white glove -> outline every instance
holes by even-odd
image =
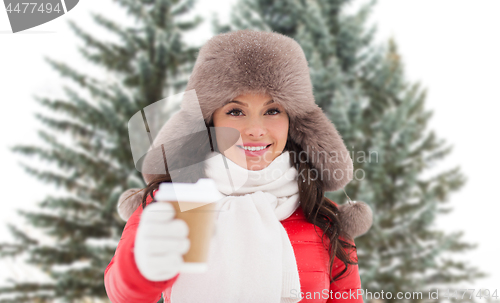
[[[164,281],[172,278],[180,272],[181,265],[183,264],[183,255],[189,250],[190,242],[187,237],[189,229],[185,221],[178,219],[174,219],[175,213],[175,209],[170,203],[162,202],[156,202],[147,206],[142,213],[135,240],[134,253],[135,261],[140,272],[147,279],[153,281]]]

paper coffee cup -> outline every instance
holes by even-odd
[[[201,272],[205,272],[208,268],[207,260],[210,243],[214,233],[216,209],[216,203],[213,203],[224,197],[217,189],[215,182],[211,179],[207,178],[200,178],[197,183],[161,183],[155,197],[157,201],[171,202],[176,212],[175,218],[181,219],[185,221],[189,228],[189,232],[188,237],[190,241],[190,249],[183,257],[184,263],[181,268],[181,272],[188,272],[192,273]]]

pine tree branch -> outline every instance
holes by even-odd
[[[70,176],[66,176],[52,172],[46,171],[41,171],[22,163],[20,163],[21,167],[29,174],[33,175],[35,177],[40,181],[46,183],[50,183],[54,184],[59,187],[64,187],[65,189],[78,195],[79,193],[82,194],[91,190],[92,190],[92,187],[79,183],[75,177]]]
[[[58,169],[66,170],[66,172],[72,171],[76,175],[81,176],[86,174],[91,177],[98,180],[98,179],[113,173],[111,169],[117,170],[117,168],[112,166],[112,164],[103,160],[97,155],[86,155],[71,148],[68,148],[61,144],[53,137],[42,131],[39,131],[39,135],[53,148],[48,150],[39,147],[23,146],[17,146],[13,148],[13,151],[21,153],[27,156],[37,155],[42,159],[57,164]]]
[[[80,111],[80,115],[78,119],[81,123],[72,122],[67,120],[56,120],[41,114],[35,114],[35,118],[45,125],[52,129],[64,132],[69,130],[78,133],[82,133],[89,136],[94,137],[98,137],[99,135],[97,131],[100,130],[109,130],[109,124],[99,118],[104,118],[104,115],[97,110],[90,110],[87,108],[88,113],[83,112],[85,111]],[[67,103],[68,108],[71,107],[75,110],[78,110],[78,108],[69,103]],[[89,112],[99,112],[99,114],[95,116],[91,116],[93,115]],[[89,130],[89,123],[91,128]]]
[[[0,243],[0,258],[9,257],[14,257],[18,256],[24,252],[32,246],[39,244],[39,241],[30,237],[24,232],[12,224],[8,223],[7,226],[11,234],[18,243],[14,244],[8,243]]]
[[[125,40],[126,45],[120,45],[107,41],[99,41],[94,38],[75,23],[71,21],[69,21],[70,28],[87,44],[83,47],[78,47],[79,52],[83,55],[83,57],[99,66],[104,66],[110,71],[125,73],[133,72],[133,67],[129,64],[131,64],[138,51],[146,47],[145,43],[134,33],[137,30],[131,29],[123,30],[119,29],[117,24],[99,14],[93,14],[92,16],[96,23],[117,34]]]
[[[48,57],[44,56],[44,60],[56,70],[60,73],[62,77],[67,77],[74,81],[82,87],[88,89],[93,97],[98,98],[105,100],[113,97],[106,93],[106,87],[99,87],[104,84],[102,81],[80,73],[72,68],[67,64],[60,62],[58,62]],[[71,90],[67,86],[63,86],[63,89],[67,92]],[[74,100],[78,102],[81,100]]]
[[[9,287],[0,287],[0,294],[15,294],[15,297],[7,298],[0,298],[0,303],[48,303],[52,302],[57,297],[54,295],[56,286],[51,283],[44,283],[22,282],[10,281],[16,284]]]
[[[99,135],[96,131],[89,128],[84,124],[68,120],[59,120],[53,119],[36,113],[35,118],[45,125],[50,129],[57,131],[61,133],[68,133],[74,137],[78,141],[82,140],[87,141],[91,140],[95,141],[98,138],[102,140]]]
[[[80,216],[75,212],[71,214],[63,210],[61,210],[56,214],[35,213],[22,210],[18,210],[19,214],[29,220],[33,226],[42,229],[44,233],[54,238],[62,248],[67,245],[60,241],[69,239],[73,242],[87,238],[102,238],[110,236],[107,226],[103,225],[102,220],[94,214],[89,214],[86,216]],[[38,248],[34,247],[35,251]],[[35,252],[31,251],[32,255]],[[48,249],[47,246],[44,251]],[[73,246],[74,244],[68,245]]]
[[[73,69],[69,67],[69,65],[62,63],[56,61],[50,58],[51,57],[44,56],[44,60],[52,67],[59,72],[62,77],[67,77],[71,79],[81,86],[86,87],[99,83],[98,80],[89,76],[78,73]]]
[[[204,19],[202,17],[198,16],[197,15],[193,21],[181,22],[177,22],[176,25],[179,29],[180,30],[184,31],[188,31],[192,30],[196,28],[202,23],[204,22]]]
[[[183,0],[173,6],[172,7],[170,13],[173,16],[180,16],[185,14],[192,10],[193,10],[194,6],[195,6],[196,0]]]
[[[71,197],[56,198],[56,197],[47,196],[43,201],[39,203],[40,208],[44,208],[58,210],[66,210],[64,209],[72,210],[76,212],[99,212],[102,208],[101,204],[100,204],[95,201],[90,201],[88,200],[84,201],[77,198]]]

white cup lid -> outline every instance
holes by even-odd
[[[209,203],[218,201],[224,197],[217,189],[215,181],[209,178],[201,178],[195,183],[183,183],[169,182],[161,183],[158,190],[155,195],[155,199],[159,201],[171,201],[186,202]]]

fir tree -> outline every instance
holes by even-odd
[[[350,1],[345,0],[283,1],[239,0],[233,13],[230,24],[221,25],[216,18],[213,22],[215,32],[223,32],[246,28],[279,32],[295,39],[302,47],[310,64],[311,74],[316,102],[330,118],[342,136],[354,162],[355,177],[344,190],[352,200],[366,201],[374,212],[374,222],[370,232],[356,240],[360,265],[362,288],[372,292],[422,291],[426,300],[430,287],[456,288],[458,282],[468,282],[484,276],[478,269],[451,258],[449,253],[461,253],[476,247],[461,240],[462,233],[447,234],[434,228],[433,224],[440,214],[448,213],[452,209],[445,207],[451,193],[456,191],[466,182],[458,167],[424,179],[423,174],[451,152],[451,148],[432,131],[425,129],[432,113],[424,109],[426,92],[420,88],[420,83],[411,84],[405,79],[403,67],[395,42],[391,39],[387,45],[378,46],[372,41],[376,28],[366,28],[366,21],[375,1],[365,4],[356,14],[349,15],[343,11]],[[326,196],[341,204],[346,202],[344,191],[327,192]],[[423,300],[414,299],[407,302],[419,302]]]
[[[11,230],[16,239],[15,243],[1,243],[0,254],[3,258],[25,255],[28,263],[41,269],[51,278],[50,282],[32,283],[12,281],[0,289],[1,297],[0,302],[52,302],[56,300],[66,302],[84,302],[90,298],[100,298],[107,301],[103,278],[104,270],[112,258],[125,223],[117,216],[116,205],[119,195],[129,187],[144,187],[141,174],[135,169],[130,149],[127,124],[132,115],[148,105],[180,91],[185,87],[187,80],[186,74],[191,71],[199,48],[189,47],[182,42],[182,34],[197,27],[202,20],[198,17],[188,21],[179,19],[193,8],[195,0],[164,0],[148,1],[115,0],[135,21],[134,26],[124,26],[100,14],[93,14],[94,21],[118,37],[119,43],[99,40],[73,22],[68,23],[76,35],[84,41],[85,47],[80,49],[81,54],[90,62],[102,68],[116,80],[105,81],[76,70],[68,63],[46,58],[47,62],[61,75],[77,84],[76,88],[64,86],[67,99],[35,98],[53,115],[41,114],[36,116],[45,126],[38,132],[47,146],[19,145],[12,150],[24,156],[37,156],[53,165],[45,171],[29,165],[23,165],[28,173],[42,182],[59,186],[68,194],[62,197],[48,196],[40,202],[38,211],[20,211],[21,215],[32,225],[54,240],[52,244],[43,243],[22,231],[21,227],[10,225]],[[63,142],[64,135],[68,136],[68,142]]]

